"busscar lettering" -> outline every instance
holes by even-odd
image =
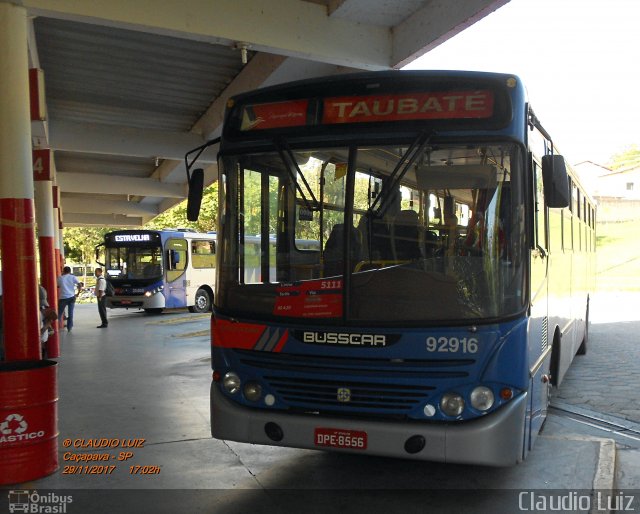
[[[303,342],[307,343],[322,344],[327,344],[365,346],[381,346],[383,347],[387,345],[386,335],[378,334],[339,333],[327,332],[303,332]]]

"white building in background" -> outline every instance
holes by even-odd
[[[640,166],[635,166],[614,170],[608,168],[590,161],[585,161],[573,166],[578,172],[585,187],[595,199],[598,205],[597,221],[602,222],[616,222],[640,219]]]

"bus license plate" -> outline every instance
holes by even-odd
[[[362,431],[358,431],[330,428],[315,428],[315,437],[314,441],[316,446],[346,449],[365,450],[367,447],[367,433]]]

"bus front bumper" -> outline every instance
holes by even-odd
[[[464,422],[446,423],[336,418],[318,415],[291,414],[265,409],[252,409],[236,404],[225,397],[216,384],[211,384],[211,430],[213,438],[257,444],[336,451],[431,461],[499,466],[513,466],[523,459],[524,428],[527,394],[523,393],[498,410],[484,417]],[[363,432],[367,434],[366,449],[341,449],[321,447],[315,444],[315,432],[318,428]],[[424,449],[416,453],[408,453],[405,447],[407,440],[415,436],[422,436],[425,441]],[[276,442],[267,436],[264,426],[273,422],[281,429],[282,439]]]
[[[112,296],[106,298],[106,306],[111,309],[120,308],[156,309],[165,307],[165,299],[162,293],[156,293],[148,297],[144,295],[128,296]]]

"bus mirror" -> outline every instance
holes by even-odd
[[[188,187],[187,216],[188,221],[194,222],[198,220],[201,204],[203,194],[204,178],[204,172],[202,168],[197,168],[192,171],[189,181]]]
[[[542,172],[546,205],[551,208],[564,208],[569,206],[570,200],[569,181],[564,157],[559,155],[547,155],[542,158]]]
[[[105,265],[101,260],[101,248],[105,246],[105,243],[100,243],[102,244],[98,244],[95,248],[95,259],[96,263],[103,267],[104,269]]]

